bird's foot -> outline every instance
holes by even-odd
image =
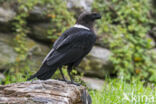
[[[67,82],[67,80],[65,79],[58,79],[56,80]]]
[[[73,84],[77,86],[80,86],[80,84],[73,81],[71,81],[64,79],[57,79],[57,80],[66,82],[68,84]]]
[[[77,86],[80,86],[80,83],[77,83],[73,81],[67,81],[68,84],[73,84]]]
[[[35,82],[35,80],[33,78],[30,82],[31,84]]]

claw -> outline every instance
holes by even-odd
[[[68,84],[73,84],[77,86],[80,86],[80,84],[72,81],[67,81]]]
[[[67,80],[65,79],[58,79],[56,80],[67,82]]]

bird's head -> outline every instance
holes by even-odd
[[[101,19],[101,15],[99,13],[91,12],[93,13],[89,12],[83,12],[85,13],[81,13],[77,20],[77,24],[78,24],[88,27],[88,28],[92,28],[93,26],[94,21],[98,19]]]

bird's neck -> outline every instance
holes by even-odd
[[[89,30],[93,30],[93,24],[82,24],[76,23],[74,26],[74,27],[81,28]]]

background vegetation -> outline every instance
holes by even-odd
[[[155,24],[155,21],[150,14],[151,9],[154,13],[156,11],[150,7],[152,7],[150,0],[135,1],[137,0],[126,1],[126,0],[121,2],[118,0],[107,1],[105,0],[95,0],[92,7],[92,11],[98,12],[102,14],[102,19],[97,23],[98,30],[98,34],[103,35],[104,33],[103,40],[104,44],[107,44],[112,53],[113,53],[110,59],[113,64],[114,68],[115,68],[114,73],[121,77],[121,76],[128,80],[130,80],[132,76],[135,76],[145,80],[155,82],[156,80],[156,65],[154,62],[153,58],[155,54],[150,54],[150,50],[156,46],[151,45],[151,38],[147,37],[148,32],[151,30],[152,26],[151,24]],[[9,76],[4,82],[7,83],[18,81],[19,77],[23,80],[29,76],[23,76],[23,73],[31,73],[28,66],[29,62],[28,55],[28,50],[25,46],[26,42],[25,38],[30,31],[27,25],[27,19],[34,6],[38,5],[47,7],[47,11],[44,11],[44,16],[51,21],[52,27],[51,25],[47,31],[46,36],[52,42],[57,39],[57,37],[61,35],[61,33],[75,23],[74,16],[74,12],[72,12],[67,9],[66,2],[62,2],[62,0],[52,1],[54,0],[30,0],[26,2],[21,0],[17,0],[19,5],[17,9],[17,14],[12,23],[12,28],[16,36],[14,40],[14,50],[18,53],[17,62],[12,64],[10,69]],[[20,68],[21,65],[24,66],[22,70]],[[6,75],[7,77],[8,71]]]
[[[140,78],[141,79],[145,79],[149,81],[156,81],[155,77],[156,73],[156,65],[153,59],[154,58],[156,54],[149,54],[149,51],[155,47],[151,43],[152,40],[147,35],[150,30],[151,30],[151,25],[149,24],[155,24],[155,20],[153,20],[151,15],[149,14],[151,9],[150,7],[152,6],[150,1],[148,0],[130,0],[132,1],[124,0],[125,1],[115,0],[110,1],[104,0],[96,0],[93,5],[93,10],[100,12],[103,16],[102,20],[98,23],[99,30],[99,34],[104,34],[104,33],[108,35],[108,37],[103,39],[105,43],[109,44],[109,47],[113,54],[110,60],[112,60],[111,61],[115,67],[115,73],[119,74],[117,75],[126,79],[130,80],[132,76],[135,76]]]
[[[92,7],[92,11],[99,12],[102,16],[102,20],[98,21],[95,29],[98,35],[98,37],[102,37],[102,42],[106,48],[110,50],[112,53],[110,60],[114,68],[113,75],[114,75],[112,79],[112,75],[106,75],[111,77],[106,80],[102,91],[97,91],[91,90],[90,93],[93,100],[93,104],[134,104],[134,101],[130,100],[123,100],[124,94],[127,94],[133,92],[134,96],[139,94],[140,95],[155,96],[156,70],[156,52],[152,52],[156,45],[152,43],[154,39],[149,36],[151,33],[153,37],[154,33],[151,31],[156,25],[156,9],[154,0],[94,0]],[[8,70],[4,71],[5,79],[1,80],[0,81],[1,84],[6,84],[25,81],[29,76],[37,71],[31,67],[32,62],[30,61],[30,57],[27,37],[29,37],[31,31],[28,21],[32,11],[35,6],[45,7],[47,9],[43,11],[42,17],[47,20],[50,21],[50,25],[43,36],[41,37],[46,38],[49,42],[42,41],[51,48],[51,44],[68,28],[72,26],[75,23],[77,14],[74,10],[68,10],[66,1],[58,0],[17,0],[16,3],[18,5],[16,10],[17,14],[11,22],[11,32],[14,36],[13,40],[12,45],[14,49],[18,54],[16,58],[16,62],[10,64]],[[146,99],[143,99],[143,101],[137,104],[143,104],[147,103]],[[56,72],[54,78],[58,78],[60,72]],[[77,71],[73,71],[73,74],[78,74]],[[1,0],[0,3],[6,2],[5,0]],[[79,77],[74,78],[79,82]],[[8,2],[12,2],[11,0],[7,0]],[[40,40],[39,36],[36,40]],[[33,44],[29,44],[30,46]],[[80,75],[83,76],[83,74]]]
[[[14,16],[14,20],[12,23],[12,29],[15,35],[16,35],[14,39],[14,48],[18,55],[16,59],[16,62],[10,65],[10,71],[5,73],[6,77],[2,82],[6,84],[16,82],[22,81],[27,79],[32,73],[32,71],[30,67],[31,62],[29,60],[28,48],[26,46],[27,42],[26,37],[28,34],[30,30],[28,26],[27,25],[27,19],[34,6],[38,5],[43,6],[44,6],[48,9],[43,13],[45,18],[50,19],[50,21],[52,25],[46,32],[45,37],[49,39],[51,44],[61,35],[61,33],[71,26],[71,25],[75,23],[74,17],[72,12],[68,11],[66,4],[66,2],[62,2],[62,0],[56,0],[58,1],[50,0],[27,0],[29,1],[22,0],[18,0],[18,3],[19,5],[17,9],[17,14],[15,18]],[[54,34],[56,35],[51,35]]]

